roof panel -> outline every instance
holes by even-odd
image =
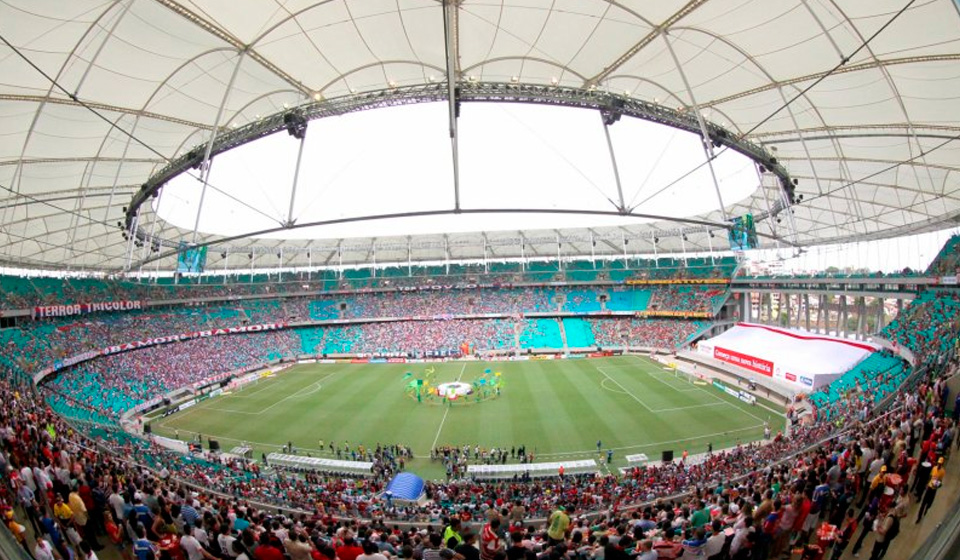
[[[960,209],[960,147],[952,139],[960,133],[957,99],[960,88],[960,24],[953,0],[929,0],[915,4],[828,78],[815,82],[890,21],[904,5],[901,0],[858,2],[733,0],[729,2],[608,0],[464,0],[458,2],[457,35],[461,79],[596,87],[677,108],[698,101],[706,118],[775,150],[809,199],[795,209],[796,237],[784,223],[761,222],[760,231],[774,231],[805,244],[906,231],[948,219]],[[16,0],[0,5],[5,36],[19,52],[0,46],[0,183],[32,196],[57,196],[62,209],[81,205],[97,219],[105,214],[109,190],[118,187],[107,218],[115,221],[131,192],[169,159],[208,140],[222,104],[222,133],[305,103],[321,88],[325,99],[380,90],[390,97],[403,86],[442,82],[446,74],[442,3],[431,0],[249,0],[241,10],[229,3],[194,0],[121,3],[84,0],[53,4]],[[0,261],[75,267],[120,267],[126,262],[126,247],[116,228],[87,225],[67,211],[57,215],[49,203],[33,202],[6,210],[0,241]],[[729,212],[765,211],[776,192],[771,185],[728,207]],[[596,229],[612,236],[675,229],[672,222]],[[456,256],[482,256],[480,234],[456,234]],[[450,161],[448,140],[427,148],[423,158]],[[156,228],[175,240],[192,234],[161,221]],[[555,231],[528,232],[545,251]],[[660,32],[666,31],[683,69],[680,73]],[[709,210],[697,218],[719,221],[719,211]],[[362,262],[367,252],[350,252],[350,262]],[[570,251],[586,250],[588,243],[569,242]],[[2,191],[0,201],[18,203],[8,191]],[[249,45],[236,76],[238,53]],[[236,246],[255,246],[258,240],[238,240]],[[582,235],[583,229],[568,228],[563,235]],[[423,243],[437,243],[442,237],[424,236]],[[406,252],[386,248],[381,256]]]

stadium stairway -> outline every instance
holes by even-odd
[[[562,342],[562,349],[565,355],[569,353],[569,346],[567,338],[565,325],[563,320],[559,321],[558,320],[558,324]]]

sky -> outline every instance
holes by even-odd
[[[830,267],[843,268],[863,268],[873,271],[891,272],[900,271],[908,267],[914,270],[923,270],[928,266],[951,235],[960,234],[960,228],[952,228],[934,232],[875,241],[808,247],[804,249],[802,254],[795,256],[795,251],[791,249],[772,249],[753,251],[747,254],[751,262],[780,268],[785,272],[808,272],[821,271]]]
[[[452,160],[446,103],[429,103],[359,112],[309,122],[292,211],[290,207],[299,143],[285,131],[221,154],[214,159],[199,223],[199,231],[224,235],[237,235],[279,226],[290,218],[300,224],[387,213],[446,210],[454,208]],[[460,195],[462,208],[522,208],[614,211],[620,197],[599,111],[524,104],[464,103],[459,121]],[[718,207],[716,191],[706,166],[670,185],[706,159],[698,135],[633,118],[625,118],[609,128],[625,202],[641,213],[678,217],[701,215]],[[618,217],[492,214],[374,221],[292,230],[269,236],[296,239],[338,238],[529,229],[544,229],[634,224],[644,221]],[[162,218],[191,232],[195,226],[202,182],[183,174],[166,185],[154,204]],[[756,167],[748,157],[726,150],[713,164],[727,205],[746,198],[760,183]]]
[[[289,218],[301,223],[398,212],[445,210],[453,207],[452,163],[446,103],[429,103],[359,112],[309,122],[292,209],[290,202],[300,142],[283,132],[218,155],[214,160],[199,224],[200,231],[228,235],[242,234],[278,226]],[[612,210],[620,195],[598,111],[524,104],[464,103],[459,121],[461,198],[463,208],[519,208]],[[675,217],[697,216],[715,209],[719,203],[707,168],[676,181],[705,160],[698,136],[677,129],[626,117],[609,128],[625,201],[639,212]],[[368,237],[416,234],[625,225],[644,220],[596,216],[491,214],[487,215],[453,215],[369,221],[288,230],[265,237],[298,239]],[[747,253],[747,260],[788,271],[803,272],[849,267],[890,272],[908,267],[923,270],[955,229],[888,240],[805,248],[801,255],[790,249],[768,249]],[[169,183],[154,202],[161,217],[187,230],[194,229],[202,183],[184,174]],[[728,149],[714,163],[726,206],[748,197],[760,182],[755,165],[747,158]]]

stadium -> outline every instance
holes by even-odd
[[[785,1],[464,0],[12,1],[0,5],[0,468],[0,557],[27,560],[357,560],[613,560],[667,558],[747,559],[950,559],[960,557],[960,484],[951,450],[959,445],[960,124],[955,107],[960,77],[960,4],[952,0]]]

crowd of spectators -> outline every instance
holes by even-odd
[[[827,419],[835,412],[831,404],[852,391],[860,395],[875,394],[882,398],[899,389],[911,372],[910,365],[898,356],[884,350],[872,353],[837,379],[810,394],[809,399]],[[868,401],[859,406],[870,405]]]
[[[698,285],[667,285],[654,290],[649,305],[650,311],[688,311],[712,314],[717,306],[726,295],[726,290],[714,287],[709,287]]]
[[[592,327],[597,345],[606,348],[617,348],[627,346],[638,347],[672,349],[676,348],[707,327],[708,323],[692,321],[653,319],[618,319],[596,319],[588,321]]]
[[[421,286],[433,284],[479,284],[496,285],[564,281],[572,282],[605,280],[644,279],[730,278],[737,264],[732,258],[702,259],[633,259],[625,264],[622,260],[610,261],[573,261],[560,265],[556,262],[514,263],[492,263],[488,266],[473,264],[451,264],[447,266],[424,266],[305,271],[270,273],[168,277],[138,281],[89,277],[48,277],[0,275],[0,310],[28,309],[34,306],[105,301],[134,300],[157,301],[256,296]]]
[[[896,317],[883,331],[883,336],[895,344],[903,346],[910,350],[920,363],[929,364],[942,363],[956,351],[956,343],[960,329],[960,297],[952,293],[943,293],[927,292],[922,294]]]
[[[60,373],[45,385],[53,406],[62,408],[78,400],[109,416],[116,416],[146,401],[163,395],[176,389],[207,380],[216,375],[252,367],[294,355],[291,345],[294,336],[282,330],[255,334],[240,334],[196,339],[105,356],[73,367]]]
[[[945,356],[953,352],[957,335],[960,330],[960,320],[957,313],[960,309],[960,297],[954,294],[937,294],[928,292],[921,295],[897,316],[883,331],[883,335],[895,345],[902,346],[912,352],[921,363],[929,363],[943,362]]]
[[[751,444],[708,455],[704,462],[652,464],[632,469],[622,476],[564,476],[526,481],[478,482],[461,478],[427,484],[424,504],[399,504],[380,497],[385,477],[354,479],[276,470],[266,474],[247,462],[179,455],[118,431],[92,430],[92,443],[47,408],[30,387],[0,380],[0,397],[9,405],[0,410],[5,504],[18,502],[13,527],[32,523],[62,558],[107,544],[136,552],[137,546],[179,547],[190,555],[194,537],[211,556],[221,557],[224,544],[238,540],[248,547],[269,547],[275,537],[284,550],[347,546],[347,530],[362,544],[385,541],[415,546],[432,532],[425,527],[498,519],[506,541],[518,530],[531,548],[549,554],[560,546],[581,551],[588,558],[608,557],[611,541],[623,551],[652,539],[659,548],[717,552],[724,544],[734,558],[767,559],[793,543],[806,543],[822,521],[836,525],[842,546],[862,547],[860,536],[876,532],[874,559],[897,536],[891,528],[907,515],[923,517],[942,479],[942,469],[924,467],[922,462],[937,464],[956,439],[954,421],[945,416],[945,384],[936,379],[897,396],[890,413],[876,418],[870,407],[849,406],[834,421],[800,424],[766,444]],[[884,502],[885,473],[897,474],[916,487],[918,499],[905,490]],[[385,529],[377,519],[409,519],[423,524],[413,532]],[[569,519],[558,533],[555,525],[528,525],[531,518],[555,517],[561,505]],[[281,517],[256,506],[255,502],[296,507],[306,512]],[[575,516],[577,512],[603,512],[589,521]],[[37,544],[24,538],[26,547],[37,553]],[[839,426],[843,430],[839,437],[827,439]],[[646,502],[653,504],[635,510],[632,505]],[[335,550],[329,560],[344,558]],[[358,524],[358,517],[375,520]]]
[[[288,546],[335,551],[326,560],[345,560],[335,549],[350,539],[367,545],[389,536],[416,546],[433,533],[386,531],[376,522],[358,525],[355,519],[404,519],[435,526],[457,519],[464,521],[488,520],[521,521],[549,516],[556,522],[559,505],[569,512],[602,512],[600,523],[592,526],[574,516],[562,532],[527,529],[518,541],[551,557],[559,551],[581,550],[584,559],[611,559],[611,541],[623,552],[641,541],[641,552],[656,538],[661,546],[710,551],[724,545],[734,558],[766,559],[793,543],[806,544],[820,521],[836,526],[840,544],[860,550],[867,534],[876,531],[872,559],[880,560],[902,518],[915,512],[919,523],[936,496],[949,449],[957,439],[955,419],[946,417],[947,390],[941,376],[954,370],[959,301],[953,295],[929,293],[921,297],[885,330],[891,339],[913,351],[930,374],[915,390],[878,392],[857,383],[816,411],[811,422],[799,422],[767,443],[746,444],[708,455],[702,462],[678,461],[635,468],[622,475],[560,476],[547,479],[480,482],[458,476],[426,484],[427,503],[401,504],[379,497],[392,467],[374,477],[355,479],[278,470],[262,471],[256,464],[215,456],[178,454],[116,429],[114,422],[82,421],[86,434],[77,433],[23,379],[17,359],[0,361],[0,447],[0,471],[10,474],[0,489],[0,502],[20,505],[9,528],[31,523],[64,559],[103,545],[119,529],[118,545],[127,551],[172,541],[189,554],[198,554],[193,539],[210,555],[222,555],[221,535],[250,547]],[[95,411],[108,420],[128,406],[177,387],[297,348],[291,330],[254,335],[233,335],[160,346],[102,358],[60,375],[47,392],[56,408],[70,418],[84,420],[70,410]],[[598,344],[616,346],[626,335],[676,341],[695,322],[599,319],[593,325]],[[451,320],[407,323],[407,334],[373,329],[369,344],[386,348],[410,343],[409,334],[447,344],[443,330],[490,328],[492,321]],[[269,515],[254,503],[297,508],[307,513],[284,518]],[[40,341],[7,337],[7,347],[45,351]],[[904,481],[894,499],[884,499],[889,474],[898,474]],[[502,320],[487,336],[516,335],[513,321]],[[172,321],[211,321],[207,309],[196,316],[174,312]],[[290,312],[285,305],[259,307],[254,313]],[[386,322],[364,325],[356,339],[365,344],[366,328],[382,329]],[[892,412],[879,417],[874,407],[883,399]],[[92,337],[115,335],[98,327],[88,327]],[[25,541],[25,546],[39,556],[45,546]],[[654,505],[636,511],[635,504],[655,501]]]
[[[390,322],[372,323],[337,329],[335,338],[323,342],[322,350],[314,352],[333,354],[344,348],[344,340],[348,340],[351,352],[380,355],[413,356],[429,354],[460,355],[466,344],[468,351],[482,352],[515,348],[515,327],[513,321],[495,319],[491,320],[451,320]]]
[[[8,350],[0,360],[31,374],[52,362],[110,346],[148,338],[247,324],[398,317],[420,317],[443,320],[461,316],[498,314],[515,318],[525,313],[582,310],[586,301],[592,302],[589,308],[600,313],[603,299],[615,302],[616,311],[637,311],[652,310],[709,312],[717,299],[725,296],[725,291],[694,286],[652,286],[611,290],[559,288],[536,288],[447,290],[432,292],[392,292],[234,301],[191,305],[153,307],[141,310],[21,322],[17,328],[0,329],[0,344]],[[362,327],[346,333],[349,339],[361,331],[368,331],[366,352],[396,352],[410,340],[420,343],[414,351],[436,350],[440,347],[456,348],[466,339],[484,348],[496,349],[513,338],[509,328],[495,322],[474,330],[465,322],[460,322],[457,332],[443,333],[441,328],[420,326],[431,338],[421,339],[394,326]],[[310,353],[316,343],[304,349]]]
[[[344,316],[348,318],[461,315],[520,312],[541,312],[557,310],[558,306],[551,301],[555,293],[553,289],[535,288],[491,289],[449,290],[434,292],[384,292],[357,294],[349,297]]]
[[[192,332],[211,328],[237,326],[246,322],[246,316],[234,306],[212,305],[208,306],[184,306],[115,313],[104,313],[83,317],[33,321],[21,324],[20,327],[0,330],[0,342],[4,342],[23,370],[30,372],[54,361],[92,350],[98,350],[114,345],[140,340],[145,338]]]
[[[331,355],[350,353],[384,356],[460,355],[466,347],[468,352],[477,354],[522,352],[528,350],[561,349],[563,345],[556,319],[516,320],[494,319],[460,320],[445,320],[372,323],[342,327],[313,327],[297,331],[302,343],[301,350],[304,354]],[[592,332],[596,345],[608,348],[641,347],[674,350],[709,325],[705,322],[664,319],[643,319],[619,317],[602,319],[582,319],[583,325]]]
[[[946,243],[926,271],[928,276],[957,276],[960,271],[960,235],[953,235]]]

